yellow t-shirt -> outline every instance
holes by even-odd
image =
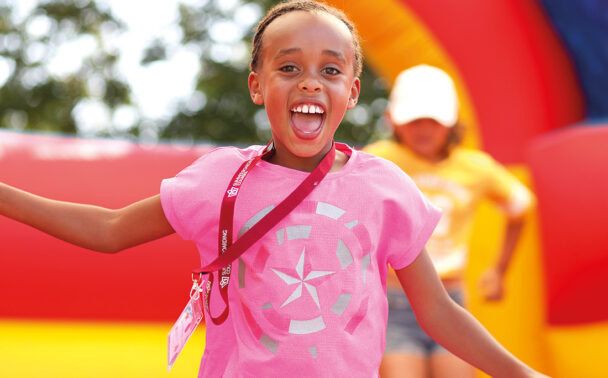
[[[465,267],[471,231],[477,206],[482,199],[487,198],[495,202],[504,209],[508,217],[515,218],[522,216],[533,204],[534,198],[528,189],[502,166],[487,154],[481,151],[457,147],[452,150],[449,157],[437,163],[432,163],[420,158],[408,149],[397,142],[388,140],[375,143],[365,147],[363,151],[382,157],[394,163],[407,173],[433,204],[441,208],[443,212],[442,217],[426,247],[438,273],[441,278],[461,278]]]

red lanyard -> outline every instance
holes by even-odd
[[[275,152],[267,146],[263,153],[243,163],[234,175],[225,192],[220,211],[218,245],[219,256],[209,264],[194,271],[193,276],[194,283],[199,285],[203,274],[209,274],[206,286],[202,288],[204,305],[213,322],[218,325],[224,322],[228,315],[229,310],[228,301],[228,286],[230,279],[232,261],[236,259],[288,214],[319,184],[332,167],[335,159],[335,144],[332,142],[332,147],[316,168],[279,204],[258,222],[247,231],[232,244],[234,210],[239,191],[246,176],[256,165],[260,159]],[[219,271],[220,279],[219,283],[220,293],[225,304],[225,310],[217,317],[212,317],[209,308],[209,300],[215,271]],[[195,275],[199,276],[198,280]]]

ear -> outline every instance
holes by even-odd
[[[350,96],[348,102],[348,104],[347,109],[351,109],[355,107],[358,101],[358,99],[360,92],[360,80],[357,76],[357,78],[355,78],[351,87]]]
[[[251,98],[254,103],[258,105],[264,105],[264,99],[261,85],[259,75],[255,72],[250,72],[248,79],[248,86]]]

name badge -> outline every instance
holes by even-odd
[[[204,317],[200,292],[199,287],[193,289],[188,303],[171,329],[168,335],[168,371],[170,371],[175,361],[201,321]]]

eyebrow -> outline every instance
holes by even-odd
[[[275,59],[277,59],[290,54],[299,52],[303,51],[299,48],[295,47],[293,48],[282,49],[275,55]]]
[[[343,63],[346,63],[346,59],[342,53],[338,51],[327,49],[325,50],[323,50],[323,54],[329,55],[334,57],[339,60]]]
[[[275,59],[282,58],[280,57],[285,56],[294,53],[301,53],[303,49],[296,47],[292,47],[294,48],[289,48],[278,50],[280,51],[276,54]],[[329,49],[326,49],[321,52],[326,55],[329,55],[339,60],[343,63],[347,62],[344,56],[341,52]]]

